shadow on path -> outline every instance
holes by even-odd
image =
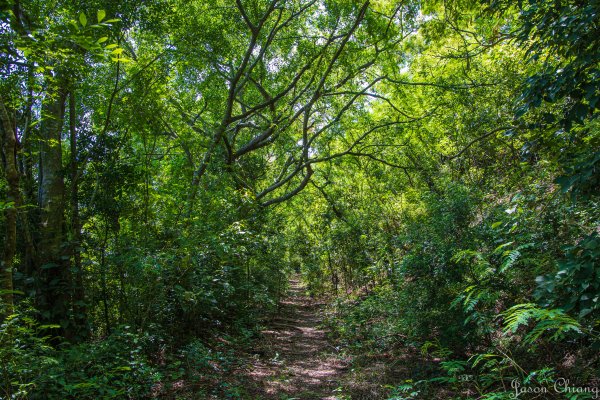
[[[305,295],[304,288],[297,279],[293,279],[289,296],[282,303],[282,309],[266,330],[262,331],[263,336],[254,351],[255,355],[246,373],[253,386],[253,394],[261,399],[321,399],[332,400],[337,399],[336,390],[340,384],[348,363],[336,355],[336,351],[327,341],[326,332],[317,326],[321,323],[320,312],[321,304]]]

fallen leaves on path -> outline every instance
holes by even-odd
[[[342,399],[341,386],[342,379],[348,368],[350,361],[338,355],[334,347],[329,344],[324,330],[319,327],[321,323],[320,308],[323,306],[304,294],[304,289],[298,280],[291,280],[290,296],[283,302],[281,312],[269,325],[268,329],[262,331],[263,338],[257,345],[254,356],[246,372],[257,398],[266,399],[316,399],[331,400]]]

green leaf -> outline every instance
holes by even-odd
[[[504,243],[498,246],[493,252],[493,253],[497,253],[504,248],[513,244],[515,242],[513,241],[505,243]]]
[[[81,12],[79,15],[79,20],[82,26],[85,27],[87,24],[87,18],[85,14],[86,13]]]
[[[0,291],[0,295],[11,294],[15,294],[22,295],[26,294],[24,292],[17,290],[11,290],[1,289]]]
[[[123,48],[117,48],[110,53],[116,55],[117,55],[121,54],[124,50]]]
[[[9,209],[14,207],[15,203],[11,201],[10,202],[6,202],[0,201],[0,210]]]
[[[97,20],[99,24],[104,18],[105,18],[106,14],[105,10],[98,10],[97,13]]]
[[[37,328],[42,329],[57,329],[61,327],[60,325],[56,324],[48,324],[44,325],[41,325]]]
[[[101,43],[105,42],[107,39],[108,41],[108,37],[100,37],[102,38],[98,39],[96,43],[100,44]]]

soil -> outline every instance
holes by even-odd
[[[344,358],[328,340],[326,331],[321,326],[322,321],[321,312],[325,304],[311,298],[305,294],[305,288],[295,279],[290,282],[290,294],[283,302],[281,310],[269,324],[268,328],[262,331],[262,336],[253,352],[254,354],[246,371],[253,395],[258,399],[316,399],[339,400],[345,398],[342,386],[345,377],[348,373],[351,360]]]

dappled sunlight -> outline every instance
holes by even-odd
[[[292,397],[304,399],[337,399],[334,392],[340,386],[343,376],[348,368],[348,361],[336,355],[326,336],[326,331],[318,327],[322,323],[321,306],[316,305],[316,301],[304,294],[305,288],[296,276],[291,282],[290,295],[282,302],[284,306],[270,323],[268,328],[261,332],[263,337],[257,345],[263,355],[259,358],[249,360],[250,364],[245,372],[252,381],[257,395],[266,398],[278,399],[284,393]]]

